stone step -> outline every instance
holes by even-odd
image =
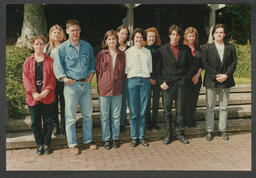
[[[31,130],[31,120],[30,115],[27,116],[20,119],[8,119],[7,122],[7,131],[14,131],[27,130]],[[229,110],[228,119],[240,118],[251,117],[251,105],[249,104],[247,105],[233,105],[229,106]],[[199,107],[197,108],[196,119],[197,121],[204,120],[206,108],[204,107]],[[93,113],[94,127],[100,127],[101,123],[100,122],[100,114],[99,112],[95,112]],[[159,123],[163,123],[164,121],[163,115],[163,111],[161,108],[159,111],[158,121]],[[78,121],[78,127],[81,127],[82,121],[81,123],[82,117],[81,113],[77,113],[76,117]],[[219,112],[217,109],[219,108],[217,107],[216,106],[215,116],[217,117]],[[129,110],[126,111],[128,111],[127,118],[129,118]],[[175,114],[175,109],[173,109],[173,114]],[[129,123],[129,121],[126,122]]]
[[[12,149],[27,148],[31,148],[36,147],[33,135],[31,129],[30,131],[12,132],[9,131],[6,136],[6,148],[7,150]],[[250,132],[251,130],[251,118],[246,118],[248,119],[231,119],[227,121],[227,125],[229,133],[246,132]],[[195,128],[185,128],[185,133],[188,137],[189,138],[193,137],[204,136],[205,134],[205,121],[198,121],[197,123],[197,127]],[[165,134],[165,129],[164,131],[165,126],[163,123],[159,124],[159,125],[161,129],[160,131],[155,130],[151,131],[146,130],[145,133],[145,138],[150,141],[154,140],[158,140],[163,138]],[[66,136],[62,135],[57,135],[59,136],[53,136],[52,139],[52,148],[63,147],[61,148],[66,147],[67,142],[66,140]],[[102,145],[101,138],[101,128],[94,128],[93,131],[93,139],[98,145]],[[120,136],[121,143],[128,142],[130,141],[130,127],[126,125],[126,131],[125,133],[121,133]],[[78,141],[80,145],[82,142],[82,137],[81,128],[78,128],[77,131]],[[215,121],[215,131],[217,131],[218,125],[218,121]]]

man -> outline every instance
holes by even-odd
[[[235,86],[233,75],[236,68],[237,63],[237,59],[235,47],[232,45],[224,42],[225,33],[225,26],[222,24],[218,24],[213,28],[212,35],[215,42],[205,45],[202,51],[202,60],[205,71],[204,84],[206,88],[206,100],[207,106],[205,118],[206,120],[206,133],[207,131],[206,139],[210,142],[213,138],[212,132],[214,131],[214,112],[216,101],[217,93],[219,96],[219,125],[220,136],[225,140],[229,140],[229,135],[228,137],[226,125],[228,112],[227,109],[230,91],[230,87]]]
[[[64,82],[65,115],[65,123],[68,146],[73,154],[77,155],[81,153],[80,152],[78,145],[76,134],[76,119],[77,107],[79,103],[83,119],[82,123],[83,139],[83,144],[92,144],[92,126],[93,122],[92,117],[92,109],[93,111],[91,92],[90,84],[94,75],[95,71],[95,63],[93,49],[91,45],[87,42],[79,39],[81,30],[78,20],[72,19],[67,21],[66,26],[66,32],[69,36],[69,39],[60,45],[58,48],[57,54],[54,61],[54,72],[57,79]]]
[[[163,91],[163,96],[164,114],[166,125],[166,136],[163,140],[163,144],[168,144],[173,140],[172,131],[172,106],[173,100],[175,100],[176,114],[176,121],[174,125],[176,133],[176,138],[184,144],[188,144],[189,142],[184,134],[183,115],[183,108],[184,84],[187,79],[192,78],[193,70],[192,59],[192,55],[190,50],[188,46],[183,45],[180,41],[182,36],[182,30],[179,26],[175,25],[171,25],[169,28],[169,33],[170,43],[167,44],[158,49],[161,56],[161,60],[158,71],[159,76],[160,86]]]

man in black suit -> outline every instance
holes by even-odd
[[[163,91],[163,96],[164,114],[166,125],[166,136],[163,140],[163,144],[168,144],[173,140],[172,131],[172,106],[173,100],[175,100],[176,114],[176,121],[174,125],[176,133],[176,138],[184,144],[188,144],[189,142],[184,134],[183,115],[183,108],[184,84],[187,79],[192,78],[193,72],[192,56],[191,51],[188,46],[183,45],[181,42],[182,30],[179,26],[175,25],[171,25],[169,28],[169,33],[170,43],[167,44],[159,48],[158,50],[161,56],[160,64],[158,71],[159,76],[160,86]]]
[[[233,74],[236,68],[237,63],[237,59],[235,47],[232,44],[224,43],[225,31],[225,26],[222,24],[217,24],[213,29],[212,33],[214,41],[213,43],[208,44],[203,47],[202,54],[202,60],[205,71],[204,84],[206,88],[206,101],[207,105],[206,114],[205,119],[206,117],[206,133],[207,131],[206,139],[209,141],[213,139],[212,133],[214,129],[214,108],[215,108],[217,93],[219,96],[219,126],[220,136],[225,140],[229,139],[226,128],[227,117],[228,113],[227,109],[228,101],[229,97],[230,87],[235,86],[234,77],[233,79]]]

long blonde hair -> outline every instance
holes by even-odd
[[[51,27],[49,31],[49,37],[50,49],[54,49],[56,47],[54,43],[54,39],[53,41],[51,33],[55,30],[60,30],[61,39],[60,43],[64,42],[65,40],[66,42],[66,37],[64,31],[61,26],[57,25],[55,25]]]

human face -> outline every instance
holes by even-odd
[[[177,46],[179,43],[179,39],[180,41],[181,37],[177,32],[178,31],[173,30],[169,36],[170,40],[170,42],[173,46]]]
[[[105,41],[108,47],[111,48],[116,48],[117,42],[116,36],[114,35],[110,35]]]
[[[150,31],[150,32],[147,33],[147,44],[149,45],[153,45],[154,44],[156,40],[156,36],[155,32]]]
[[[141,48],[143,44],[143,35],[141,33],[137,32],[134,37],[134,43],[136,47]]]
[[[35,53],[43,53],[44,48],[45,44],[43,40],[39,39],[36,39],[32,45],[32,46],[34,49]]]
[[[189,45],[194,45],[195,43],[196,37],[195,33],[188,33],[187,37],[186,35],[186,40],[187,40]]]
[[[222,43],[224,39],[225,35],[224,30],[224,28],[217,28],[213,35],[214,36],[214,40],[217,42],[221,42]]]
[[[127,29],[121,29],[117,34],[120,42],[124,42],[127,38],[128,37],[128,33]]]
[[[51,36],[54,41],[59,41],[60,43],[61,39],[61,31],[58,29],[56,29],[51,32]]]
[[[70,25],[66,30],[66,31],[69,36],[70,41],[73,42],[78,42],[80,36],[81,28],[77,25]]]

